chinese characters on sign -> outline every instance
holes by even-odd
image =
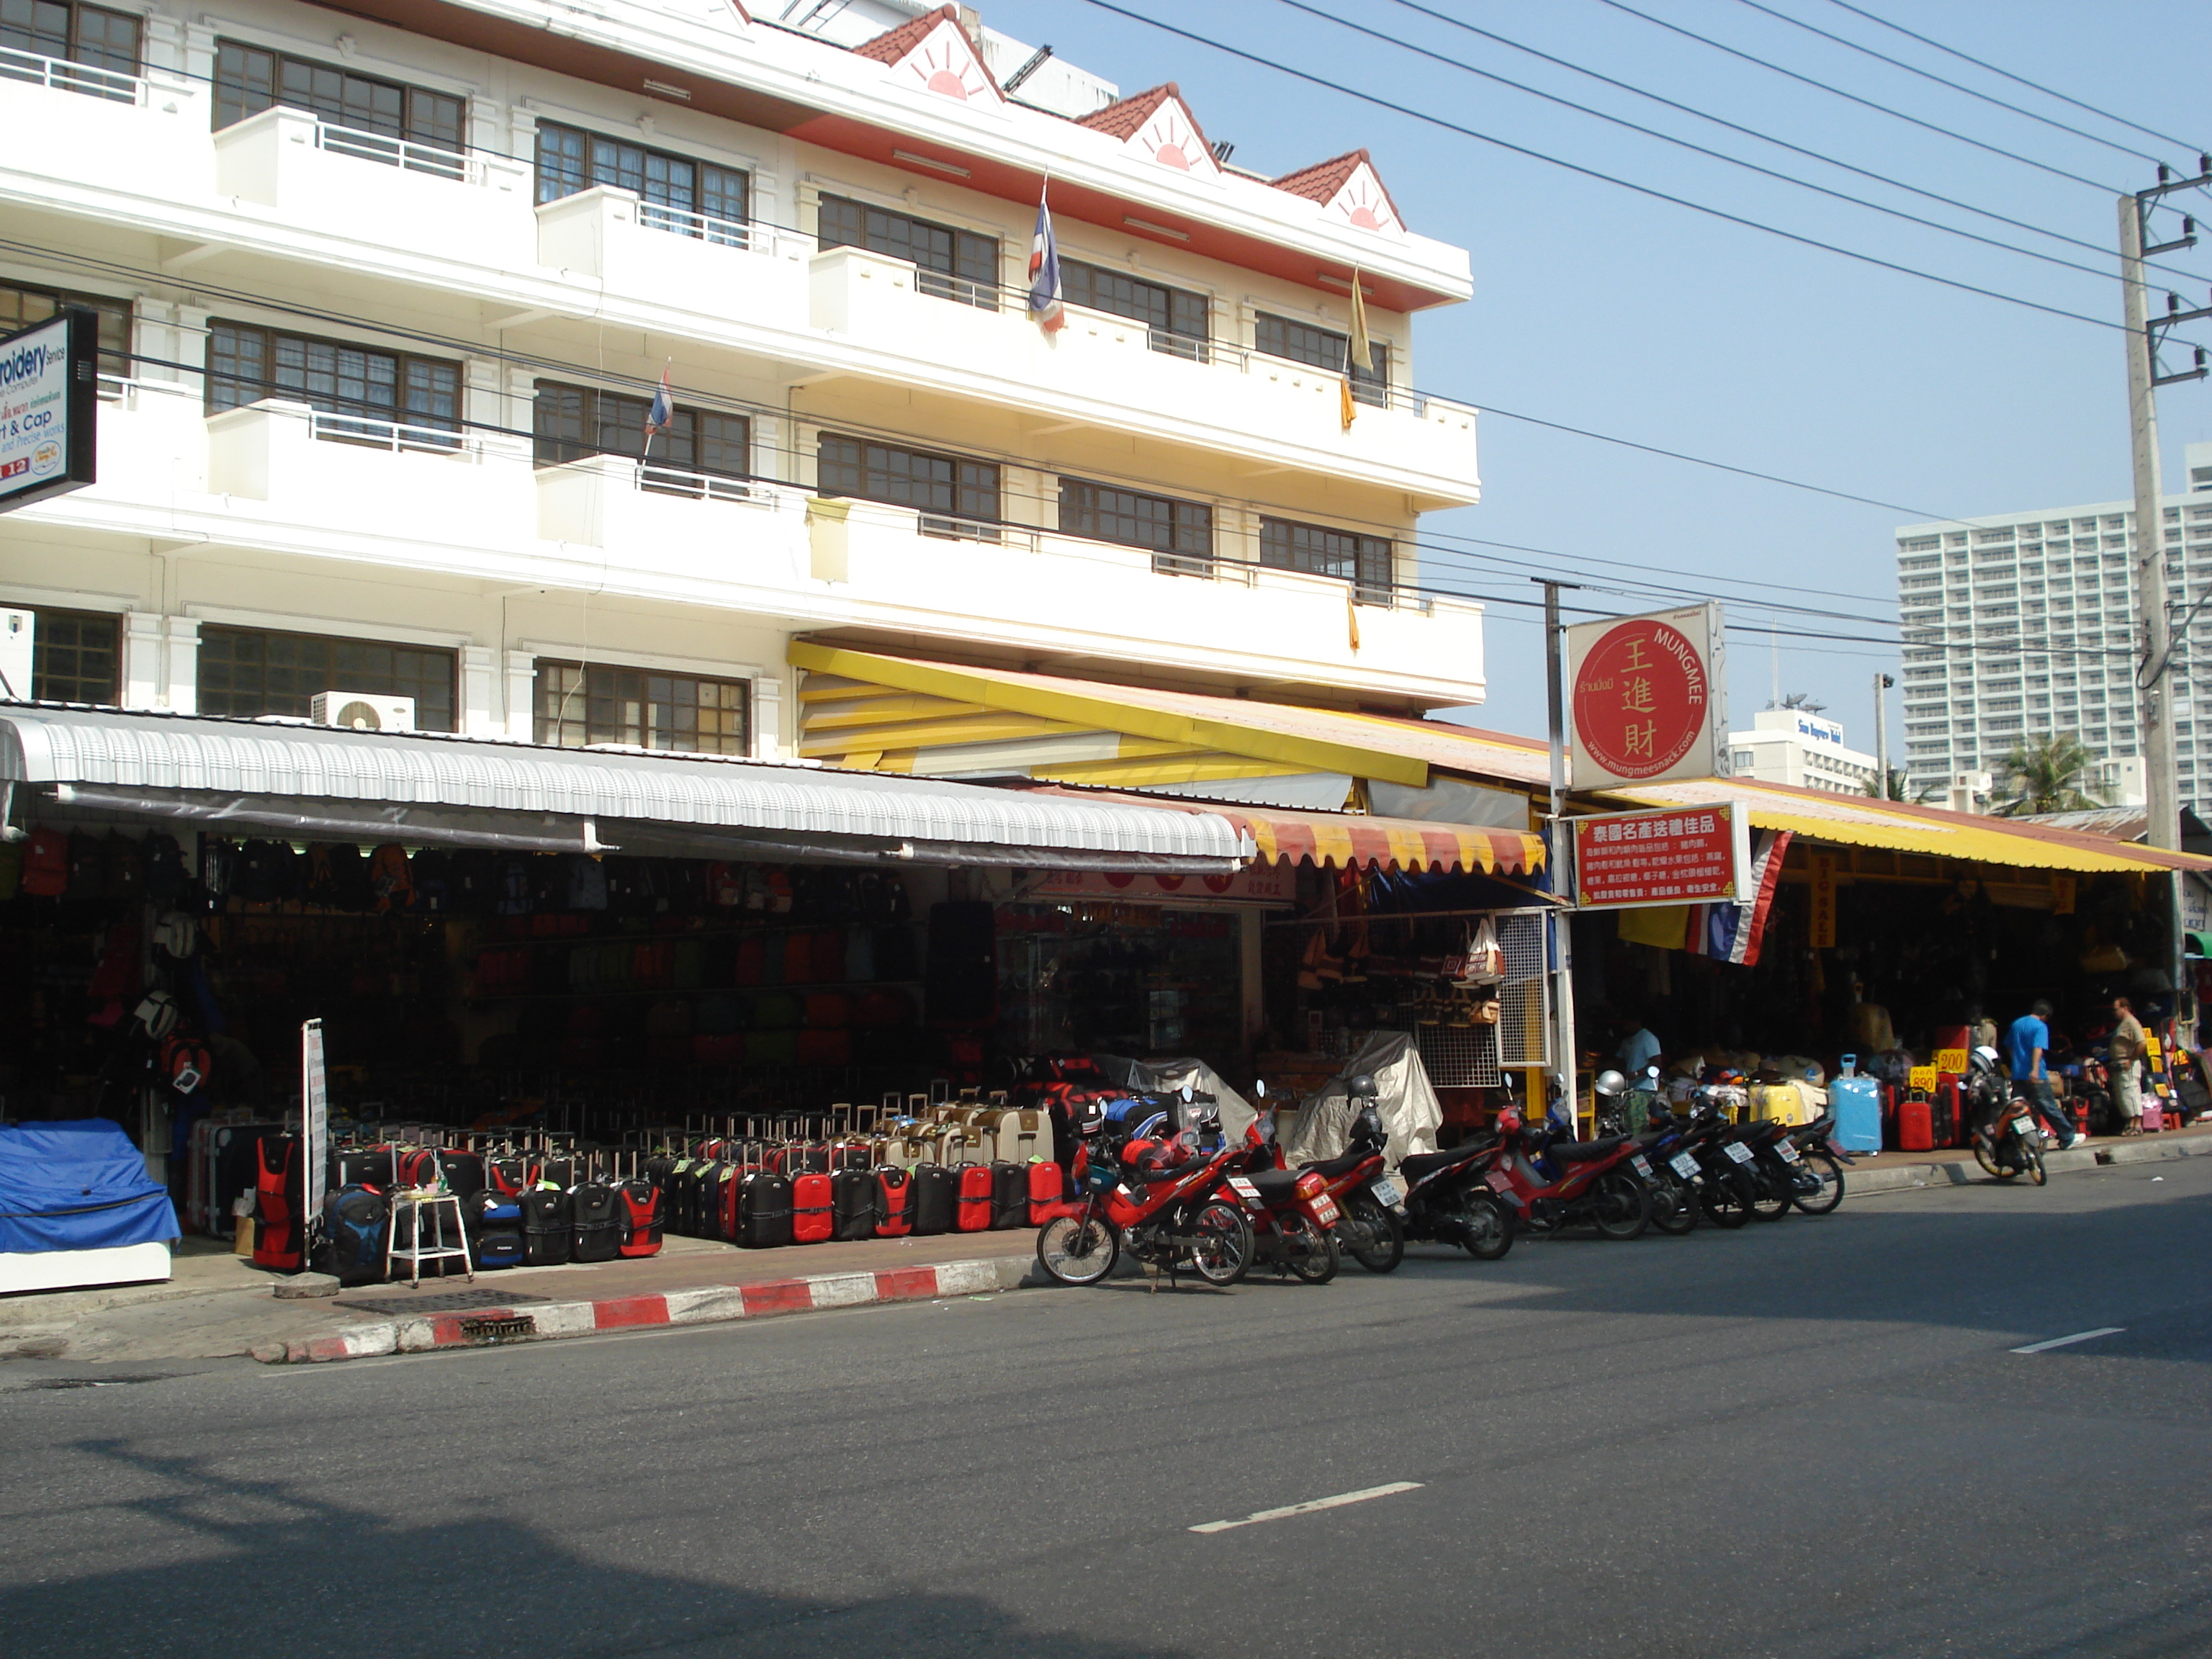
[[[1741,898],[1747,848],[1738,808],[1730,803],[1688,810],[1594,817],[1573,819],[1577,902],[1585,908],[1734,901]]]
[[[1720,627],[1717,606],[1710,605],[1659,615],[1579,624],[1569,630],[1575,787],[1716,774],[1720,768],[1716,734],[1725,723],[1719,707],[1718,679]]]
[[[1810,944],[1814,949],[1832,949],[1837,944],[1837,890],[1838,860],[1835,853],[1814,852],[1810,856]]]

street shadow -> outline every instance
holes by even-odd
[[[72,1442],[70,1449],[108,1462],[152,1494],[118,1499],[112,1509],[137,1515],[172,1561],[105,1570],[88,1560],[84,1571],[0,1591],[0,1632],[13,1632],[6,1650],[59,1659],[201,1659],[204,1656],[333,1650],[382,1659],[651,1655],[655,1659],[896,1656],[898,1659],[1176,1659],[1187,1650],[1148,1644],[1143,1647],[1030,1625],[978,1595],[902,1589],[859,1600],[805,1599],[607,1564],[510,1517],[493,1514],[413,1525],[282,1482],[218,1474],[196,1456],[159,1455],[119,1439]],[[392,1471],[375,1495],[401,1510],[413,1491],[447,1511],[467,1483],[465,1447],[437,1447],[397,1436]],[[591,1498],[626,1542],[651,1528],[650,1504],[661,1482],[642,1470],[634,1490]],[[727,1516],[729,1557],[738,1572],[748,1567],[744,1516]]]

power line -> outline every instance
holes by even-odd
[[[1285,7],[1543,100],[1774,180],[1984,246],[2107,280],[2119,281],[2118,268],[2094,267],[2063,257],[2021,246],[1834,189],[1695,143],[1546,91],[1297,0],[1276,0]],[[1442,15],[1405,0],[1397,3],[1432,16]]]
[[[1752,230],[1937,285],[2103,329],[2125,332],[2124,325],[1980,287],[1792,232],[1557,157],[1201,35],[1103,0],[1084,0],[1089,5],[1218,52],[1516,155]]]
[[[1760,0],[1740,0],[1740,3],[1775,19],[1964,94],[2082,139],[2153,163],[2158,163],[2162,158],[2092,133],[1960,83],[1763,4]]]
[[[2059,232],[1981,207],[1836,158],[1599,72],[1410,0],[1394,0],[1394,3],[1458,29],[1659,105],[1826,165],[2000,224],[2107,256],[2112,250],[2104,244]],[[2192,281],[2202,279],[2177,267],[2158,264],[2154,268]]]
[[[1842,9],[1946,54],[2112,122],[2200,154],[2207,147],[2180,139],[2093,106],[1942,43],[1844,0],[1830,0]]]
[[[1620,0],[1597,0],[1601,3],[1730,56],[1872,110],[1999,156],[2114,197],[2124,191],[1928,121],[1784,67],[1638,9]]]

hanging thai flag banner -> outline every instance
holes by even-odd
[[[1744,966],[1757,964],[1791,831],[1771,831],[1763,833],[1751,863],[1748,898],[1742,903],[1713,903],[1694,907],[1687,945],[1689,951]]]
[[[647,416],[644,427],[645,445],[648,449],[654,437],[672,425],[673,407],[669,367],[665,367],[660,383]]]
[[[1048,205],[1042,191],[1029,264],[1030,288],[1027,306],[1031,319],[1048,334],[1056,332],[1065,325],[1060,265]]]

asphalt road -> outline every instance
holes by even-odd
[[[52,1387],[97,1369],[26,1361],[0,1367],[0,1654],[26,1655],[668,1656],[1321,1656],[2201,1655],[2211,1650],[2212,1158],[2060,1177],[2042,1191],[1985,1186],[1849,1201],[1838,1214],[1681,1240],[1522,1242],[1503,1264],[1426,1255],[1391,1277],[1152,1293],[1139,1282],[322,1368],[216,1364],[97,1388]],[[1415,1490],[1208,1534],[1190,1527],[1399,1481]],[[2013,1348],[2105,1326],[2119,1333],[2030,1355]]]

